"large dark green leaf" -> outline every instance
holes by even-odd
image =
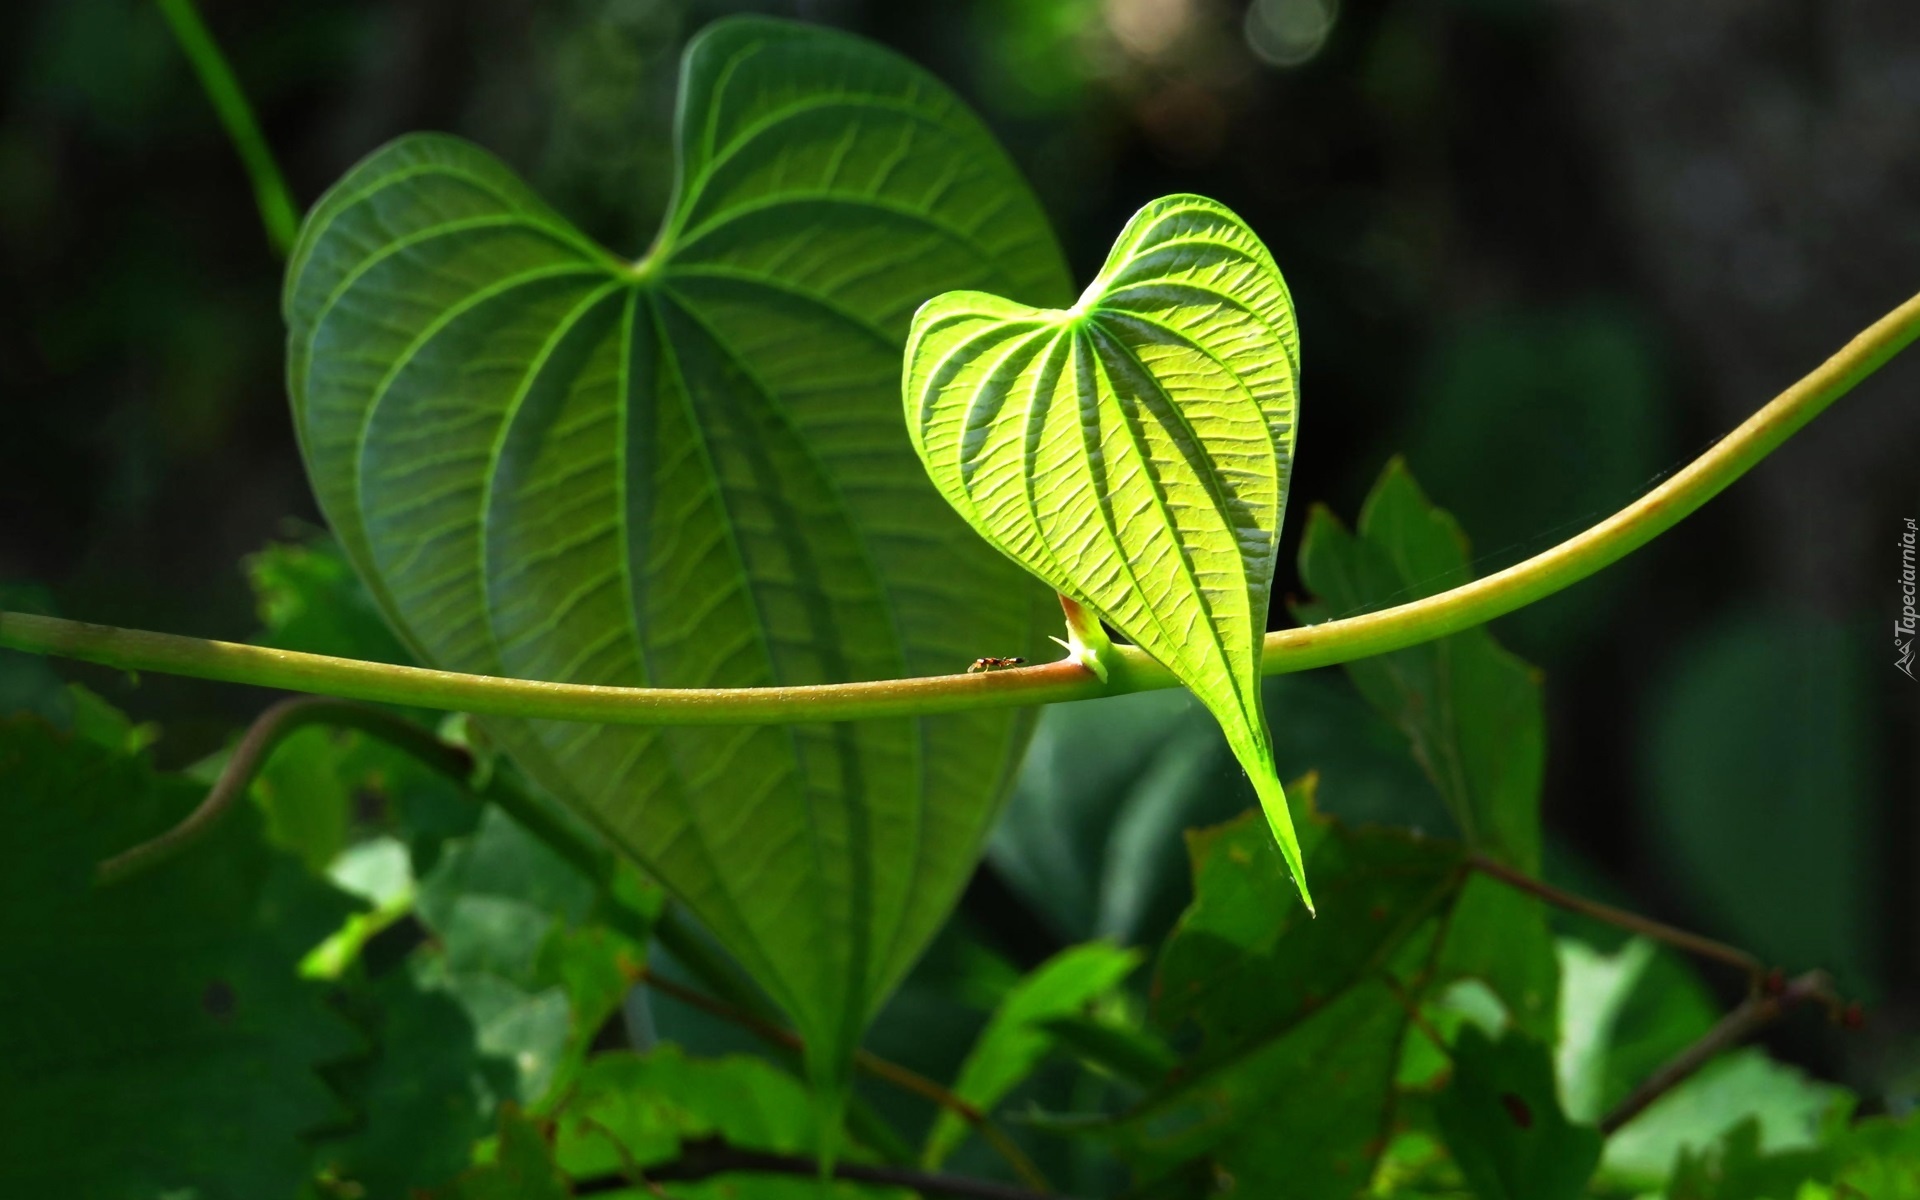
[[[958,512],[1004,553],[1115,627],[1176,675],[1214,715],[1251,779],[1303,897],[1308,887],[1274,760],[1260,685],[1261,646],[1291,472],[1298,406],[1299,352],[1290,295],[1266,247],[1232,212],[1203,196],[1166,196],[1142,208],[1122,231],[1099,275],[1072,308],[1041,308],[982,291],[951,292],[929,303],[915,317],[904,386],[908,426],[927,471]]]
[[[981,654],[1036,653],[1044,592],[972,535],[928,484],[899,425],[899,362],[912,312],[939,291],[976,286],[1044,305],[1070,296],[1062,258],[1029,191],[980,123],[937,80],[873,45],[825,30],[745,18],[720,23],[693,42],[682,72],[677,200],[651,251],[629,263],[590,243],[491,156],[455,138],[406,137],[359,165],[314,208],[295,251],[286,289],[292,402],[314,485],[334,530],[389,617],[425,662],[466,671],[599,684],[706,687],[815,683],[953,672]],[[1018,714],[981,712],[934,719],[768,728],[646,730],[498,720],[488,726],[531,775],[581,809],[681,897],[788,1011],[807,1037],[823,1082],[838,1083],[860,1028],[941,922],[973,863],[1028,727]]]
[[[0,1194],[138,1200],[184,1195],[221,1200],[293,1195],[307,1175],[311,1153],[302,1138],[341,1116],[317,1069],[359,1048],[352,1027],[325,1007],[322,988],[296,975],[301,957],[351,911],[348,897],[308,877],[294,859],[269,849],[252,809],[242,805],[190,854],[111,887],[94,886],[94,864],[167,828],[199,802],[200,785],[154,773],[141,759],[56,733],[35,717],[0,722],[0,809],[9,835],[0,844],[0,1067]]]

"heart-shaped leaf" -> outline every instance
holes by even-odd
[[[313,484],[335,532],[393,623],[424,662],[456,670],[595,684],[706,687],[799,684],[951,673],[979,655],[1036,653],[1046,593],[967,532],[928,484],[900,435],[896,404],[901,355],[914,308],[943,288],[981,285],[1043,303],[1071,295],[1060,252],[1031,193],[978,119],[930,75],[863,40],[784,22],[742,18],[714,25],[688,48],[679,104],[677,198],[652,250],[636,264],[600,249],[543,204],[500,162],[457,138],[414,135],[380,150],[334,187],[309,215],[290,266],[286,295],[292,400]],[[974,862],[1030,726],[1017,715],[979,711],[938,718],[787,727],[646,729],[494,720],[488,727],[530,773],[579,808],[681,898],[796,1020],[823,1086],[837,1087],[862,1027],[948,913]]]
[[[1040,309],[980,292],[952,292],[927,303],[914,318],[905,395],[910,434],[930,475],[957,510],[993,544],[1063,594],[1097,614],[1178,676],[1213,713],[1254,784],[1294,879],[1307,896],[1299,851],[1275,767],[1261,701],[1259,662],[1293,453],[1297,408],[1298,344],[1288,289],[1264,246],[1233,213],[1205,197],[1172,195],[1144,207],[1126,227],[1099,275],[1072,309]]]

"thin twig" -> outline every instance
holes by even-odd
[[[1051,1194],[1051,1184],[1023,1150],[984,1111],[927,1077],[863,1049],[855,1051],[854,1066],[864,1073],[919,1096],[957,1115],[1000,1155],[1029,1188],[1040,1194]],[[796,1052],[804,1049],[800,1036],[756,1015],[668,979],[651,970],[642,969],[640,981],[673,998],[744,1029],[767,1042]]]
[[[1752,983],[1761,979],[1766,969],[1761,961],[1749,953],[1707,937],[1674,927],[1641,915],[1564,891],[1479,853],[1468,855],[1468,867],[1515,889],[1528,893],[1564,909],[1667,944],[1701,957],[1727,964],[1744,972]]]
[[[346,701],[312,697],[294,697],[269,706],[247,729],[204,799],[187,817],[160,835],[101,862],[95,876],[101,884],[114,884],[152,867],[187,848],[209,833],[242,795],[284,739],[306,726],[323,725],[357,730],[391,744],[427,766],[463,784],[471,773],[472,757],[463,749],[443,741],[419,724],[380,709]]]
[[[645,1178],[652,1183],[692,1182],[735,1171],[818,1179],[821,1165],[811,1158],[737,1148],[716,1137],[683,1141],[679,1159],[646,1168]],[[925,1196],[977,1200],[1038,1200],[1045,1194],[1002,1183],[906,1168],[838,1162],[830,1173],[837,1180],[911,1189]],[[619,1191],[634,1186],[624,1173],[575,1180],[573,1195],[582,1196]]]
[[[1697,1040],[1681,1051],[1645,1080],[1600,1121],[1601,1133],[1611,1135],[1718,1055],[1741,1042],[1801,1004],[1814,1000],[1824,1004],[1836,1019],[1841,1013],[1841,1001],[1824,971],[1810,971],[1788,981],[1775,992],[1759,991],[1750,995]]]
[[[91,661],[124,670],[159,672],[452,711],[628,725],[744,725],[810,723],[1027,706],[1176,686],[1175,676],[1136,647],[1115,645],[1102,657],[1110,671],[1106,682],[1073,660],[1000,671],[832,684],[709,689],[627,688],[524,680],[394,665],[112,627],[12,612],[0,612],[0,647]],[[1628,506],[1555,547],[1502,571],[1424,599],[1355,617],[1269,633],[1263,642],[1262,673],[1272,675],[1349,662],[1434,640],[1505,615],[1588,577],[1650,541],[1704,504],[1920,335],[1919,294],[1884,316],[1678,472]]]

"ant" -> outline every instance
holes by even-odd
[[[977,673],[1018,666],[1024,664],[1026,660],[1020,657],[989,657],[978,658],[969,666],[968,673]]]

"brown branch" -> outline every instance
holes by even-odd
[[[353,729],[387,742],[455,781],[465,784],[472,770],[472,757],[463,749],[443,741],[421,725],[378,708],[329,698],[299,697],[279,701],[262,712],[243,735],[206,797],[188,816],[162,834],[100,862],[95,875],[100,884],[117,883],[169,859],[208,834],[239,799],[285,738],[307,726],[322,725]]]
[[[1655,1071],[1603,1118],[1599,1127],[1604,1135],[1611,1135],[1726,1049],[1730,1049],[1791,1010],[1812,1000],[1823,1004],[1835,1019],[1844,1019],[1847,1012],[1824,971],[1812,971],[1792,978],[1776,989],[1756,991],[1699,1038]]]
[[[1703,958],[1723,963],[1744,972],[1752,983],[1758,984],[1767,971],[1759,959],[1735,947],[1652,919],[1629,911],[1576,895],[1553,886],[1479,853],[1468,855],[1467,866],[1515,889],[1532,895],[1561,908],[1675,947]]]
[[[999,1154],[1035,1194],[1051,1194],[1051,1184],[1023,1150],[985,1112],[928,1077],[862,1049],[856,1051],[853,1065],[864,1073],[912,1093],[956,1114]],[[799,1052],[804,1046],[798,1035],[758,1016],[644,969],[639,978],[649,986],[688,1005],[739,1026],[768,1043]]]
[[[820,1165],[811,1158],[737,1148],[718,1138],[683,1140],[679,1159],[645,1169],[647,1183],[693,1182],[732,1172],[771,1174],[813,1179],[821,1176]],[[1044,1193],[1001,1183],[905,1168],[839,1162],[830,1172],[835,1180],[911,1189],[924,1196],[975,1200],[1038,1200]],[[623,1173],[575,1180],[573,1194],[580,1197],[631,1189],[635,1182]]]

